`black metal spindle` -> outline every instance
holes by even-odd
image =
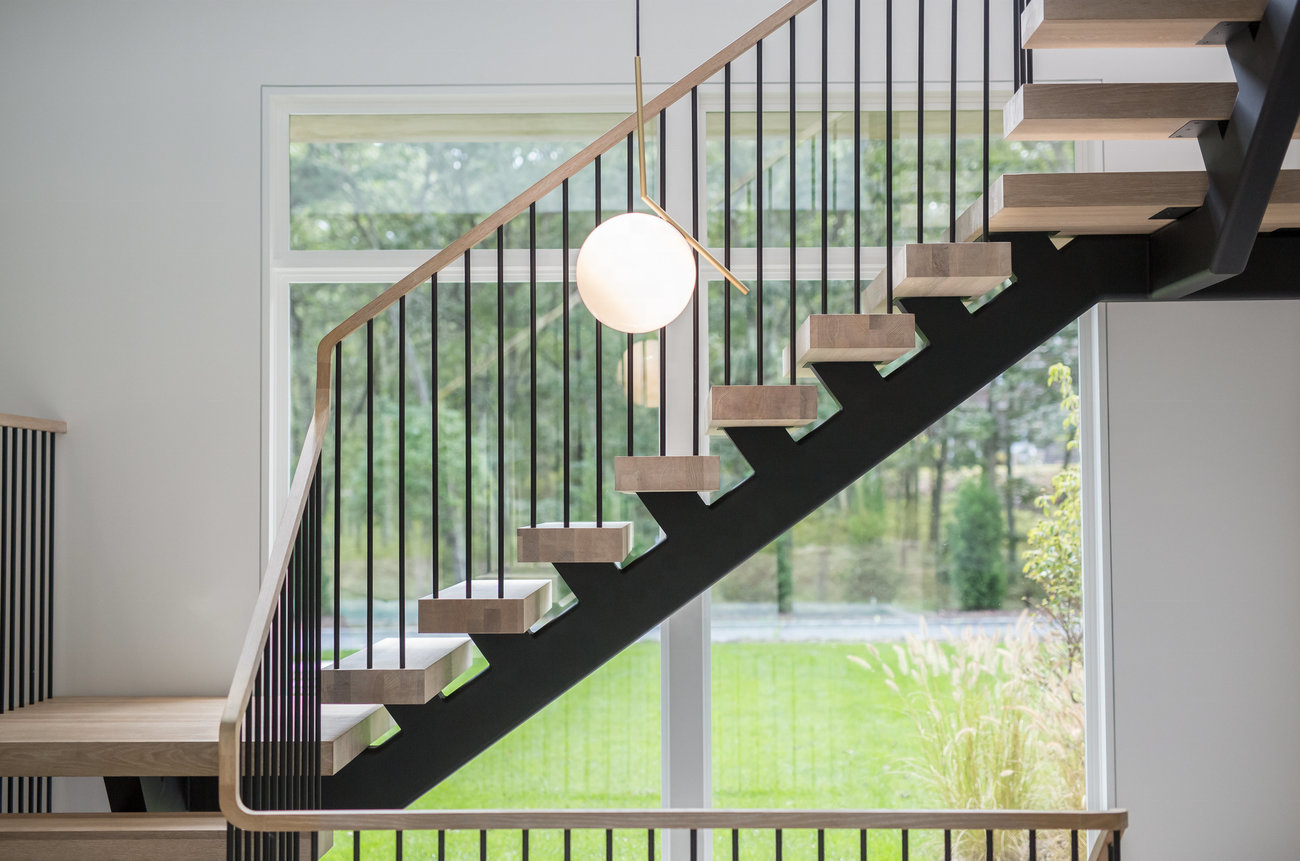
[[[466,249],[463,259],[464,369],[464,395],[465,501],[465,568],[466,598],[472,597],[473,567],[473,458],[472,397],[473,373],[472,346],[471,256],[470,251]]]
[[[667,426],[667,366],[666,327],[661,327],[659,334],[658,354],[659,360],[659,392],[658,396],[659,456],[666,456]],[[659,205],[667,207],[666,134],[666,110],[659,113]]]
[[[431,400],[431,460],[433,464],[431,511],[431,528],[432,536],[431,561],[432,597],[436,599],[440,596],[441,559],[439,530],[441,521],[439,515],[440,479],[439,410],[438,316],[438,276],[435,272],[430,281],[431,323],[431,389],[433,394]]]
[[[6,645],[9,627],[6,612],[10,606],[7,591],[11,567],[8,562],[10,512],[8,502],[8,494],[4,491],[10,486],[9,465],[9,451],[11,432],[9,428],[0,428],[0,646]],[[7,710],[2,688],[0,690],[0,714]],[[2,656],[0,656],[0,675],[9,675],[3,664]]]
[[[893,313],[894,255],[893,251],[894,239],[894,179],[893,162],[894,152],[893,135],[893,0],[885,0],[886,19],[885,30],[886,52],[886,166],[885,170],[886,198],[885,214],[886,224],[886,313]]]
[[[487,829],[480,829],[479,834],[479,851],[480,861],[486,861],[487,855]]]
[[[854,0],[854,87],[854,171],[853,215],[854,233],[853,249],[854,271],[854,314],[861,313],[862,274],[861,269],[861,170],[862,166],[861,139],[861,0]],[[865,831],[863,837],[865,847]]]
[[[731,264],[732,230],[732,211],[731,162],[732,141],[731,66],[729,61],[724,67],[724,207],[724,221],[723,225],[724,239],[724,266],[730,270]],[[723,383],[729,386],[731,382],[731,308],[732,300],[730,286],[723,280],[722,287],[724,296],[723,311]]]
[[[1079,848],[1079,834],[1078,830],[1071,830],[1070,835],[1070,843],[1071,861],[1079,861],[1079,857],[1080,853]]]
[[[373,667],[374,556],[374,387],[374,320],[367,320],[367,358],[366,381],[367,403],[366,485],[367,489],[366,566],[366,663],[368,669]]]
[[[342,429],[342,340],[335,344],[334,355],[334,448],[333,471],[333,562],[332,595],[333,628],[332,632],[333,668],[339,669],[341,646],[341,520],[342,449],[341,445]]]
[[[692,376],[691,380],[692,404],[692,421],[691,438],[693,455],[699,456],[700,418],[700,357],[701,313],[699,264],[699,252],[693,252],[695,267],[694,289],[691,297],[692,320]],[[698,239],[701,234],[700,226],[699,169],[698,88],[692,86],[691,95],[692,210],[692,234]],[[729,293],[730,289],[724,279],[723,289]]]
[[[797,246],[796,193],[797,178],[796,161],[796,114],[797,108],[796,85],[796,19],[792,16],[789,20],[789,133],[789,211],[788,215],[789,229],[789,310],[787,351],[789,359],[788,369],[790,386],[797,384],[795,338],[796,340],[797,290],[796,255]]]
[[[437,833],[437,849],[439,861],[446,861],[446,836],[445,831],[439,830]],[[525,860],[527,857],[525,853]]]
[[[738,829],[732,829],[731,834],[731,839],[732,861],[738,861],[739,857],[739,847],[740,841]]]
[[[603,324],[592,316],[595,327],[595,425],[596,511],[596,527],[603,527],[603,487],[604,465],[603,428],[603,367],[604,363],[603,342]],[[602,184],[601,157],[596,156],[594,163],[595,210],[594,215],[594,225],[599,226],[602,221]]]
[[[982,151],[983,155],[982,176],[982,241],[988,241],[990,229],[990,203],[989,199],[990,179],[990,67],[991,60],[990,0],[984,0],[983,7],[983,94]]]
[[[395,832],[395,861],[402,861],[404,854],[404,832],[399,830]]]
[[[8,705],[10,712],[20,705],[16,698],[17,652],[16,643],[18,598],[17,594],[18,568],[18,514],[19,498],[18,493],[20,468],[19,455],[21,432],[15,428],[11,435],[9,485],[10,502],[9,507],[9,536],[8,643]],[[12,794],[12,782],[9,790]]]
[[[985,830],[985,837],[986,861],[993,861],[994,857],[994,836],[992,830]]]
[[[817,855],[818,861],[824,861],[825,857],[825,834],[823,829],[818,829],[817,834]]]
[[[822,0],[821,39],[821,187],[821,313],[828,314],[829,210],[829,189],[830,185],[829,162],[829,100],[828,63],[829,19],[829,0]]]
[[[1029,829],[1028,837],[1029,861],[1037,861],[1037,832],[1033,829]]]
[[[521,857],[522,861],[529,861],[529,831],[525,828],[521,833]],[[441,853],[439,858],[442,858]]]
[[[563,417],[563,523],[567,529],[571,524],[571,462],[570,391],[570,300],[569,265],[569,182],[566,178],[562,183],[562,355],[563,374],[562,379]]]
[[[1023,82],[1024,51],[1021,46],[1021,12],[1023,8],[1022,0],[1013,0],[1011,5],[1012,23],[1013,71],[1013,90],[1018,92]]]
[[[1116,829],[1113,833],[1113,840],[1111,845],[1113,861],[1121,861],[1121,847],[1122,831]]]
[[[698,833],[696,829],[690,829],[689,834],[689,853],[690,861],[697,861],[698,857]]]
[[[634,398],[635,382],[634,337],[630,332],[626,336],[626,354],[627,358],[625,371],[626,393],[626,415],[627,456],[633,456],[635,452],[634,447],[635,436],[634,427]],[[633,136],[630,132],[626,139],[626,212],[632,212],[634,207],[633,177],[634,173],[634,160]]]
[[[864,828],[859,831],[859,837],[860,851],[859,855],[860,861],[867,861],[868,853],[868,837],[867,832]]]
[[[945,829],[944,834],[944,861],[952,861],[952,831]]]
[[[917,116],[917,154],[916,165],[917,187],[916,204],[917,216],[916,243],[924,243],[924,214],[925,206],[924,185],[925,163],[924,155],[925,95],[925,0],[917,0],[918,8],[918,31]]]
[[[647,857],[649,861],[653,861],[655,854],[655,833],[654,829],[648,829],[647,833],[648,853]]]
[[[499,598],[504,598],[504,588],[506,564],[505,535],[505,476],[506,472],[505,449],[505,401],[504,306],[505,302],[504,287],[504,225],[497,228],[497,307],[496,332],[497,362],[497,513],[497,556],[498,562],[497,581]]]
[[[24,669],[27,665],[28,657],[26,649],[27,635],[27,579],[24,575],[27,568],[27,541],[28,487],[27,480],[29,469],[29,429],[23,429],[21,433],[19,512],[18,565],[14,573],[19,585],[19,593],[17,607],[18,626],[17,639],[18,654],[17,659],[17,705],[21,707],[28,704]]]
[[[51,652],[47,652],[47,577],[51,554],[48,554],[48,519],[52,517],[52,511],[48,507],[51,475],[49,469],[50,454],[54,443],[55,435],[51,432],[43,432],[42,438],[40,517],[39,603],[38,616],[40,627],[38,640],[39,644],[39,655],[37,664],[38,682],[37,702],[42,701],[46,698],[47,687],[46,682],[48,661],[53,659]]]
[[[614,855],[614,835],[612,829],[606,829],[605,834],[605,855],[606,861],[613,861]]]
[[[781,861],[783,854],[783,833],[782,829],[775,829],[774,835],[775,861]]]
[[[530,367],[530,508],[531,526],[535,528],[538,524],[537,501],[537,446],[538,430],[537,397],[538,374],[537,369],[537,320],[536,203],[531,203],[529,209],[529,345]]]
[[[572,854],[572,848],[571,829],[564,829],[563,834],[563,853],[564,861],[570,861]]]
[[[406,296],[399,298],[398,385],[399,391],[398,414],[398,623],[399,645],[399,668],[406,668],[406,491],[406,468],[405,437],[407,380],[406,367]]]
[[[755,199],[756,235],[756,279],[755,294],[756,316],[756,383],[761,386],[764,382],[763,367],[763,241],[764,237],[763,184],[764,171],[763,150],[763,40],[756,42],[756,169],[755,173],[756,193]]]
[[[958,72],[958,0],[951,0],[950,49],[950,94],[949,117],[949,224],[948,240],[953,243],[958,241],[956,226],[957,214],[957,115]]]

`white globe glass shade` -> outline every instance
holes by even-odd
[[[604,222],[593,230],[581,247],[577,262],[577,286],[582,301],[597,319],[613,329],[627,333],[644,333],[662,328],[679,316],[688,304],[694,288],[696,270],[690,247],[674,227],[656,216],[640,213],[625,213]]]

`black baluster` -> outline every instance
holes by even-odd
[[[431,305],[431,389],[433,394],[431,409],[431,437],[433,472],[431,483],[432,487],[431,514],[432,548],[432,598],[438,598],[440,593],[440,547],[439,530],[441,521],[439,516],[440,478],[439,421],[438,326],[438,297],[437,292],[438,278],[436,272],[431,277],[430,285]]]
[[[699,456],[700,416],[700,346],[701,312],[699,266],[699,252],[692,252],[695,264],[694,289],[691,300],[692,316],[692,376],[691,380],[692,404],[692,455]],[[692,184],[692,233],[698,239],[701,234],[699,219],[699,170],[698,89],[692,86],[691,95]],[[724,279],[723,288],[729,294],[730,290]]]
[[[334,453],[333,476],[334,480],[333,519],[333,581],[332,585],[333,599],[333,668],[339,669],[341,646],[341,496],[342,468],[341,462],[342,408],[342,341],[335,344],[334,357],[335,385],[334,392]]]
[[[563,523],[567,529],[571,523],[571,452],[570,383],[570,318],[569,253],[569,183],[566,178],[562,183],[562,347],[563,375],[562,380],[563,414]]]
[[[796,336],[797,292],[796,253],[797,247],[796,202],[796,181],[797,177],[796,162],[796,110],[797,106],[796,89],[796,20],[791,16],[789,23],[789,213],[789,318],[788,325],[789,385],[797,384],[795,340]]]
[[[854,156],[854,192],[853,199],[854,249],[853,254],[854,264],[854,314],[861,313],[862,274],[861,269],[861,248],[862,244],[861,229],[861,130],[861,0],[854,0]],[[863,845],[865,858],[865,832],[863,832]]]
[[[366,409],[367,429],[366,458],[366,484],[367,516],[366,539],[366,668],[373,668],[374,560],[374,370],[374,322],[372,318],[366,323],[367,343],[367,360],[366,381],[367,403]]]
[[[603,325],[593,317],[595,328],[595,452],[596,474],[596,526],[600,528],[603,524],[603,474],[604,470],[603,447]],[[599,226],[602,220],[601,157],[596,156],[594,166],[595,202],[594,225]]]
[[[983,129],[982,150],[983,154],[982,195],[983,222],[982,241],[988,241],[990,230],[990,203],[989,199],[990,177],[990,16],[990,0],[983,0]]]
[[[959,242],[956,226],[957,214],[957,128],[958,117],[957,113],[958,47],[958,0],[951,0],[950,67],[949,146],[950,153],[949,180],[949,227],[948,242]]]
[[[761,386],[764,382],[763,375],[763,241],[764,237],[763,184],[764,169],[763,158],[763,89],[762,54],[763,43],[760,39],[756,44],[756,198],[756,280],[755,299],[757,319],[756,326],[756,383]]]
[[[886,158],[886,205],[885,209],[886,225],[886,313],[893,313],[894,255],[893,251],[894,235],[893,225],[894,221],[893,203],[894,199],[893,144],[893,0],[886,0],[885,6],[886,14]]]
[[[916,197],[917,219],[916,243],[924,243],[924,175],[925,171],[924,148],[925,56],[925,0],[918,0],[918,26],[917,127],[917,193]]]
[[[498,564],[497,580],[499,598],[504,598],[504,586],[506,565],[505,536],[505,480],[506,470],[505,447],[505,413],[504,330],[504,225],[497,228],[497,309],[496,332],[497,360],[497,552]]]
[[[405,435],[407,378],[406,371],[406,296],[399,298],[398,386],[399,390],[398,417],[398,602],[399,668],[406,669],[405,603],[406,599],[406,517]]]
[[[828,314],[828,277],[829,221],[828,217],[830,176],[829,171],[828,77],[828,18],[829,0],[822,0],[821,57],[822,86],[821,93],[821,277],[822,284],[821,295],[821,314]]]
[[[530,504],[531,526],[535,528],[538,524],[537,503],[537,387],[538,383],[537,362],[537,283],[536,260],[536,203],[531,203],[529,209],[529,280],[530,285],[529,300],[530,390]]]
[[[472,414],[472,395],[473,373],[472,350],[471,252],[466,250],[463,257],[464,373],[465,406],[464,410],[465,500],[465,568],[466,598],[472,597],[473,567],[473,472],[472,449],[473,443]]]
[[[732,207],[731,164],[732,137],[731,130],[732,111],[731,102],[731,65],[729,61],[724,67],[724,222],[724,267],[730,270],[731,265]],[[723,341],[724,385],[731,385],[731,361],[732,357],[731,332],[731,289],[724,280],[722,286],[724,295],[723,314]]]

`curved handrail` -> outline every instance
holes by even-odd
[[[0,427],[31,430],[61,434],[67,434],[67,426],[66,422],[59,420],[30,417],[12,414],[0,413]]]
[[[219,793],[222,812],[239,828],[246,821],[265,821],[266,816],[284,824],[292,817],[288,813],[255,813],[243,805],[239,795],[239,744],[241,719],[252,695],[262,649],[266,643],[323,444],[330,410],[333,350],[338,343],[454,261],[618,143],[636,128],[637,117],[634,113],[376,297],[328,333],[317,346],[315,404],[285,507],[280,518],[250,625],[235,670],[219,728]],[[791,0],[644,106],[644,117],[653,118],[686,95],[817,0]],[[282,826],[262,825],[262,830],[287,830]]]

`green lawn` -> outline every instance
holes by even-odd
[[[864,646],[852,644],[741,643],[713,645],[713,719],[714,803],[716,807],[853,808],[919,807],[928,802],[914,794],[897,764],[914,750],[911,723],[897,710],[896,697],[878,674],[869,673],[846,659],[851,654],[866,656]],[[579,808],[658,807],[660,802],[659,645],[645,642],[631,647],[416,802],[413,808]],[[562,836],[556,832],[530,834],[530,858],[562,858]],[[646,858],[645,832],[617,832],[615,858]],[[489,835],[489,859],[520,858],[518,832]],[[742,857],[773,857],[772,832],[742,833]],[[573,858],[604,858],[604,834],[574,833]],[[478,834],[448,834],[447,858],[478,858]],[[404,857],[436,858],[435,834],[405,834]],[[815,834],[796,832],[785,835],[786,858],[813,857]],[[363,854],[366,858],[393,858],[392,833],[364,835]],[[835,834],[830,836],[828,857],[857,857],[857,834]],[[339,833],[329,860],[352,858],[351,835]],[[896,847],[897,835],[872,836],[872,850]],[[730,836],[715,834],[719,857],[729,857]]]

